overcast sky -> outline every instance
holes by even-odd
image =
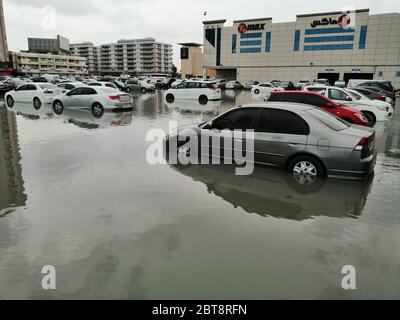
[[[351,1],[339,0],[324,0],[320,1],[304,0],[253,0],[247,1],[239,0],[50,0],[3,0],[9,48],[16,51],[27,49],[27,37],[54,37],[58,34],[68,37],[71,43],[90,41],[97,45],[113,42],[123,38],[130,39],[148,37],[153,37],[162,42],[174,44],[174,62],[179,66],[179,59],[177,42],[202,42],[202,20],[227,19],[228,25],[234,20],[249,18],[266,17],[272,17],[274,22],[294,21],[297,14],[314,13],[329,11],[339,11],[346,6],[351,6],[357,9],[370,8],[372,14],[377,13],[400,12],[400,0],[355,0]],[[53,7],[55,11],[55,18],[51,13]],[[207,16],[203,15],[207,10]]]

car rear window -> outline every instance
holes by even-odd
[[[350,126],[347,122],[323,110],[314,108],[315,109],[310,109],[306,111],[307,113],[315,119],[319,121],[330,128],[336,131],[342,131],[348,129]]]

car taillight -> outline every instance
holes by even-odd
[[[362,151],[367,144],[369,143],[370,139],[370,137],[363,137],[358,144],[355,149],[357,151]]]
[[[110,99],[114,101],[117,100],[119,100],[119,96],[109,96]]]
[[[363,159],[367,158],[373,154],[375,147],[374,138],[375,140],[375,135],[372,135],[368,137],[363,137],[358,144],[355,149],[356,151],[360,151],[361,153],[361,159]]]
[[[386,97],[382,95],[379,95],[377,98],[377,100],[386,101]]]

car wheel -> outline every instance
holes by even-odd
[[[12,96],[8,96],[6,102],[7,102],[7,106],[10,108],[13,108],[14,104],[14,100]]]
[[[203,105],[207,104],[208,102],[208,97],[204,95],[201,95],[199,98],[199,103]]]
[[[126,87],[125,91],[128,93],[132,93],[130,92],[132,91],[130,87]]]
[[[92,112],[93,116],[97,118],[101,118],[102,117],[104,113],[104,109],[102,105],[99,103],[94,103],[92,107]]]
[[[167,102],[169,103],[173,103],[175,99],[174,95],[172,94],[167,94],[166,99]]]
[[[146,88],[142,88],[141,91],[144,95],[147,91],[147,89]]]
[[[34,109],[39,110],[41,108],[41,104],[42,104],[39,98],[35,97],[33,100],[33,103]]]
[[[298,156],[291,161],[288,166],[289,172],[291,172],[293,176],[298,182],[300,184],[309,185],[315,182],[316,178],[325,176],[325,172],[323,166],[320,161],[313,157],[309,156]]]
[[[369,127],[373,127],[376,123],[376,119],[375,115],[371,112],[367,111],[364,111],[362,112],[364,116],[367,120],[368,121],[368,125]]]
[[[255,95],[256,94],[259,94],[260,93],[259,89],[258,89],[254,90]]]
[[[53,110],[55,114],[60,115],[63,113],[64,109],[64,107],[61,101],[57,100],[53,103]]]

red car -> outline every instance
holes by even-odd
[[[338,104],[323,96],[319,94],[314,92],[296,91],[280,91],[276,92],[272,92],[270,96],[267,100],[269,102],[289,102],[306,104],[314,106],[322,109],[350,123],[364,126],[368,126],[368,121],[360,111],[344,106]]]

